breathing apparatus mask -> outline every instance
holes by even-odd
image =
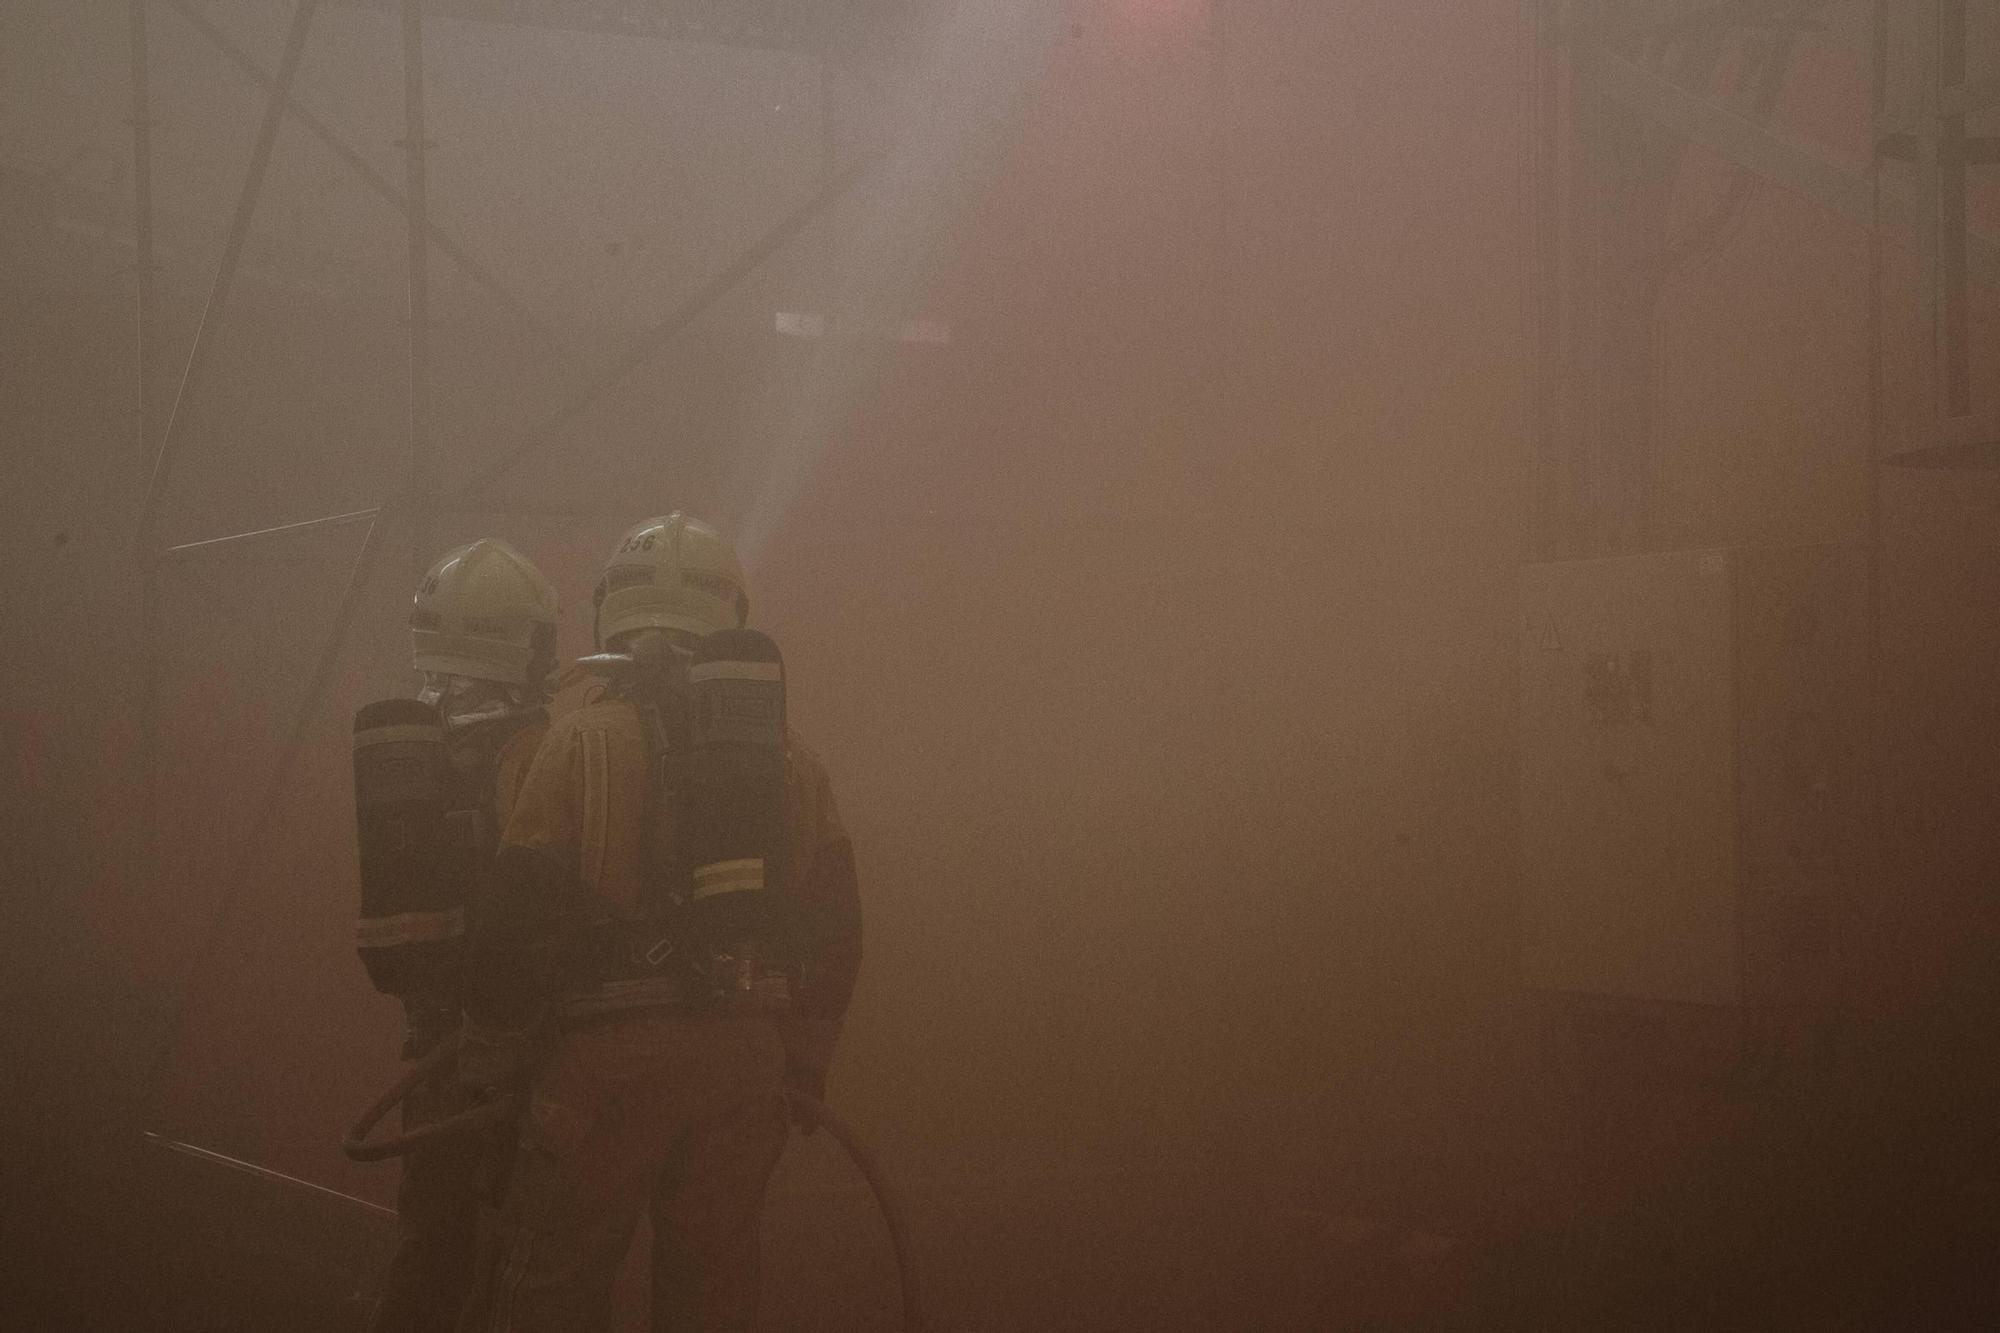
[[[446,728],[453,731],[481,723],[502,720],[536,711],[541,705],[546,689],[532,691],[491,681],[447,673],[425,673],[424,682],[416,696],[416,701],[435,709]]]

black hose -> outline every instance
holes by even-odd
[[[393,1138],[370,1142],[369,1138],[381,1121],[456,1053],[458,1043],[455,1035],[415,1062],[357,1121],[343,1140],[342,1150],[350,1160],[372,1162],[406,1154],[428,1143],[456,1136],[515,1116],[520,1098],[511,1094],[480,1103],[466,1111]],[[903,1328],[909,1333],[920,1333],[922,1322],[917,1275],[905,1215],[877,1159],[845,1122],[820,1100],[788,1088],[785,1095],[803,1120],[824,1128],[851,1158],[869,1187],[887,1228],[896,1262],[901,1298]]]
[[[803,1117],[824,1128],[842,1146],[866,1180],[885,1222],[896,1260],[902,1301],[903,1326],[907,1333],[918,1333],[922,1326],[917,1275],[904,1214],[879,1163],[846,1123],[821,1101],[798,1091],[787,1089],[786,1096]]]
[[[519,1097],[510,1094],[479,1103],[462,1112],[435,1121],[401,1135],[371,1143],[369,1137],[383,1119],[444,1064],[459,1049],[456,1034],[418,1060],[361,1116],[343,1139],[342,1151],[349,1159],[360,1162],[373,1162],[407,1154],[429,1143],[449,1138],[510,1119],[519,1111]]]

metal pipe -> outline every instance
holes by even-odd
[[[142,1139],[157,1148],[183,1155],[264,1181],[311,1193],[364,1210],[370,1213],[393,1221],[397,1215],[394,1210],[368,1200],[298,1177],[192,1144],[176,1141],[150,1131],[143,1131]]]
[[[301,62],[304,47],[319,0],[298,0],[284,44],[279,70],[271,88],[250,161],[204,312],[188,355],[182,378],[150,471],[137,528],[139,553],[151,559],[155,527],[165,485],[184,436],[189,403],[198,386],[238,267],[283,116],[285,102]]]
[[[162,558],[181,558],[191,555],[327,527],[344,526],[373,519],[384,511],[377,507],[265,528],[236,534],[184,543],[169,547],[159,553]]]
[[[406,497],[411,513],[412,583],[422,575],[431,539],[430,506],[435,488],[432,472],[430,429],[429,289],[427,264],[429,221],[427,177],[427,149],[421,0],[403,0],[402,17],[405,105],[405,149],[408,206],[405,210],[409,292],[409,411],[410,455]]]
[[[569,394],[520,444],[453,494],[459,504],[479,495],[536,452],[552,443],[559,433],[624,378],[645,363],[829,208],[882,160],[876,154],[847,168],[777,223],[758,240],[655,325],[642,333],[610,367]]]
[[[1231,88],[1229,80],[1230,34],[1224,0],[1208,0],[1204,17],[1206,54],[1205,89],[1209,122],[1205,164],[1212,211],[1205,293],[1208,364],[1204,447],[1214,450],[1212,458],[1232,458],[1228,435],[1235,366],[1234,322],[1229,285],[1232,232],[1229,121]],[[1227,467],[1219,480],[1229,490],[1228,501],[1239,505],[1243,499],[1236,467]],[[1225,513],[1222,521],[1233,524],[1237,516]],[[1219,701],[1224,695],[1218,691],[1210,697]],[[1225,724],[1217,734],[1230,734]]]
[[[558,348],[564,348],[561,337],[522,303],[490,271],[432,219],[426,223],[429,242],[493,298],[513,318]],[[403,214],[409,213],[409,198],[324,122],[287,94],[284,106],[294,119],[338,156],[363,183]],[[187,0],[167,0],[190,24],[255,83],[269,91],[276,81],[244,50]]]

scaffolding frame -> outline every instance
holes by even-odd
[[[830,102],[822,100],[826,157],[821,186],[630,341],[623,352],[556,401],[511,449],[457,487],[442,489],[433,467],[431,408],[430,255],[444,255],[515,320],[572,361],[559,336],[431,215],[428,185],[429,139],[423,45],[426,0],[330,0],[398,13],[403,66],[405,179],[400,190],[325,122],[296,101],[292,90],[321,0],[296,0],[275,71],[268,71],[188,0],[128,0],[136,255],[135,329],[138,399],[135,450],[146,478],[132,552],[138,575],[143,648],[138,761],[143,770],[138,872],[156,874],[159,830],[160,576],[165,569],[186,560],[334,528],[366,524],[366,531],[236,861],[179,983],[145,1083],[158,1095],[180,1044],[200,968],[218,944],[282,803],[286,787],[345,647],[354,618],[394,527],[404,527],[413,568],[423,570],[435,521],[442,516],[605,518],[623,514],[545,506],[496,507],[484,498],[494,483],[536,454],[555,447],[578,418],[650,361],[853,190],[883,158],[879,150],[839,164]],[[214,339],[222,325],[280,128],[289,116],[332,151],[363,184],[404,216],[408,303],[409,453],[401,482],[374,507],[162,546],[158,523],[166,488],[188,440],[189,407],[204,383]],[[163,423],[153,386],[158,358],[149,10],[162,3],[173,10],[266,95],[256,135],[201,316]],[[675,29],[635,33],[655,40],[717,37]],[[451,18],[477,17],[477,6],[451,5]],[[821,51],[822,89],[830,78],[829,57]]]

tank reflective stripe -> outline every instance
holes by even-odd
[[[354,733],[354,748],[358,750],[371,745],[402,743],[442,743],[444,736],[443,726],[434,724],[399,724],[372,728]]]
[[[711,897],[730,893],[761,890],[764,886],[764,861],[760,858],[746,858],[711,863],[695,868],[692,900],[698,901]]]
[[[781,680],[781,666],[774,662],[763,662],[722,660],[699,664],[689,668],[688,677],[691,684],[718,679],[744,680],[775,683]]]
[[[604,884],[604,866],[607,850],[610,795],[608,769],[608,746],[605,732],[598,730],[581,731],[583,767],[583,816],[580,841],[580,868],[583,881],[594,889]]]
[[[357,922],[355,934],[357,947],[367,949],[454,939],[464,935],[466,927],[464,908],[455,908],[444,911],[408,913],[376,918],[364,918]]]

